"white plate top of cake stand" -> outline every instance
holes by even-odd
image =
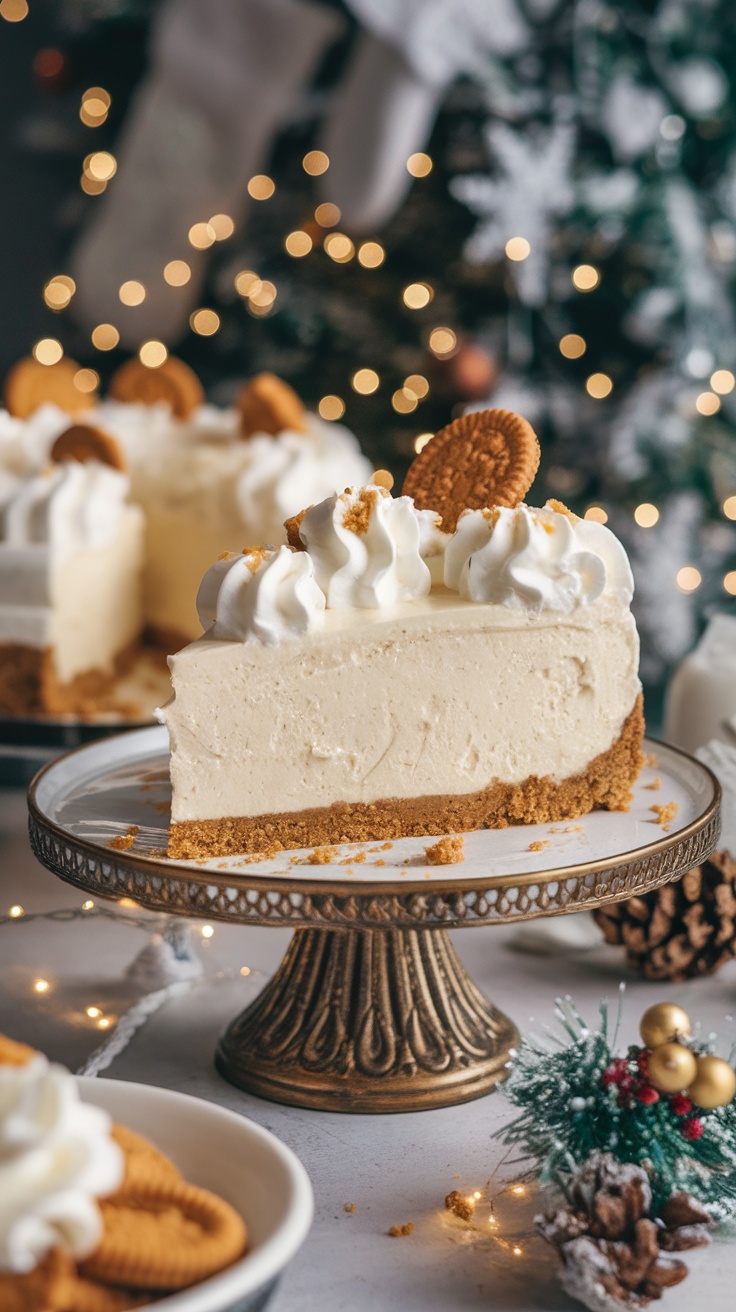
[[[62,877],[99,896],[129,896],[150,909],[252,923],[331,924],[392,923],[484,923],[576,910],[587,904],[629,896],[670,880],[704,859],[717,846],[720,788],[709,769],[676,748],[645,740],[648,761],[637,780],[629,812],[596,811],[579,819],[466,833],[462,863],[431,866],[424,850],[437,839],[417,838],[340,845],[327,865],[312,862],[313,849],[192,861],[166,859],[170,796],[167,731],[154,726],[85,746],[44,767],[29,791],[31,841],[40,860]],[[669,807],[671,817],[665,829],[655,808]]]

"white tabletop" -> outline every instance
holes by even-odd
[[[273,1312],[366,1312],[387,1307],[405,1312],[450,1312],[454,1308],[559,1312],[574,1306],[554,1284],[555,1254],[530,1233],[535,1197],[504,1194],[493,1207],[499,1223],[492,1232],[484,1197],[471,1230],[445,1213],[442,1200],[452,1188],[469,1194],[490,1180],[513,1180],[513,1171],[501,1166],[505,1150],[490,1134],[513,1114],[501,1092],[456,1108],[394,1116],[361,1116],[307,1111],[262,1101],[226,1084],[211,1064],[217,1035],[262,987],[263,973],[274,971],[288,944],[288,930],[215,925],[211,940],[198,940],[208,979],[160,1009],[109,1068],[109,1077],[164,1086],[209,1099],[248,1115],[277,1134],[299,1154],[311,1176],[316,1196],[316,1219],[308,1241],[287,1272],[272,1304]],[[82,1064],[104,1036],[84,1010],[98,1005],[106,1015],[119,1016],[141,993],[123,974],[146,940],[145,933],[102,920],[65,922],[21,921],[0,929],[0,1029],[35,1045],[74,1069]],[[684,1005],[706,1027],[731,1036],[735,1031],[736,961],[709,979],[669,988],[644,984],[624,969],[621,951],[602,945],[584,953],[558,947],[552,955],[521,954],[512,946],[520,931],[512,926],[455,932],[454,942],[474,981],[515,1020],[522,1033],[551,1021],[554,995],[571,992],[583,1013],[595,1021],[600,997],[615,995],[620,978],[628,982],[623,1041],[635,1040],[638,1017],[653,1002],[665,996]],[[84,896],[39,867],[28,848],[24,794],[0,791],[0,911],[20,903],[27,912],[79,907]],[[693,1275],[665,1297],[664,1312],[689,1312],[697,1301],[716,1312],[730,1308],[736,1279],[736,1241],[685,1255]],[[413,1235],[390,1239],[389,1227],[413,1221]],[[37,978],[50,982],[46,993],[33,991]],[[248,979],[238,975],[241,966],[252,968]]]

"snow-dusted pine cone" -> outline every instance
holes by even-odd
[[[534,1219],[540,1234],[557,1248],[564,1264],[559,1279],[568,1293],[594,1312],[619,1312],[623,1308],[640,1308],[661,1297],[665,1289],[680,1283],[689,1274],[685,1264],[664,1254],[709,1244],[708,1226],[710,1219],[704,1208],[684,1192],[671,1196],[657,1219],[651,1216],[651,1190],[646,1172],[637,1165],[617,1163],[610,1153],[593,1152],[570,1183],[570,1204]]]
[[[649,979],[678,981],[712,973],[736,954],[736,859],[723,850],[686,873],[681,880],[645,894],[596,910],[594,916],[608,943],[626,946],[628,963]]]

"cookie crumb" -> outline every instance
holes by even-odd
[[[468,1222],[472,1219],[474,1211],[474,1203],[465,1198],[458,1190],[452,1190],[445,1198],[445,1208],[464,1221]]]
[[[657,776],[652,782],[645,786],[648,790],[655,791],[659,791],[661,787],[661,777]]]
[[[394,1237],[403,1237],[411,1235],[414,1231],[414,1222],[408,1222],[402,1225],[392,1225],[388,1232],[389,1236]]]
[[[377,867],[385,867],[386,862],[382,859],[377,859],[373,864]]]
[[[429,846],[424,849],[427,862],[431,865],[439,866],[460,863],[464,861],[464,835],[455,835],[442,838],[436,844]]]
[[[529,844],[528,850],[531,852],[540,852],[550,845],[550,840],[544,840],[540,841],[534,841]]]
[[[381,844],[380,850],[389,850],[392,848],[393,844],[390,840]]]
[[[343,1206],[343,1212],[350,1214],[355,1213],[356,1209],[356,1203],[345,1203]]]
[[[658,765],[658,760],[656,754],[653,753],[649,754],[645,754],[643,758],[643,765],[656,769]]]
[[[669,832],[670,826],[678,811],[678,804],[673,801],[663,806],[653,805],[648,809],[655,814],[657,818],[653,823],[657,823],[662,828],[664,832]]]
[[[131,849],[139,830],[139,826],[133,825],[126,830],[126,834],[115,837],[108,842],[108,847],[113,850],[120,851],[125,851]]]
[[[306,864],[317,865],[327,865],[332,864],[337,855],[337,851],[333,846],[316,847],[306,858]]]

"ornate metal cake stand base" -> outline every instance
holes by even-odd
[[[519,1041],[514,1024],[484,998],[463,969],[445,930],[383,929],[351,930],[297,929],[281,967],[256,1000],[228,1028],[217,1047],[217,1067],[227,1080],[249,1092],[280,1102],[318,1109],[368,1113],[414,1111],[459,1103],[484,1095],[506,1077],[510,1051]]]

